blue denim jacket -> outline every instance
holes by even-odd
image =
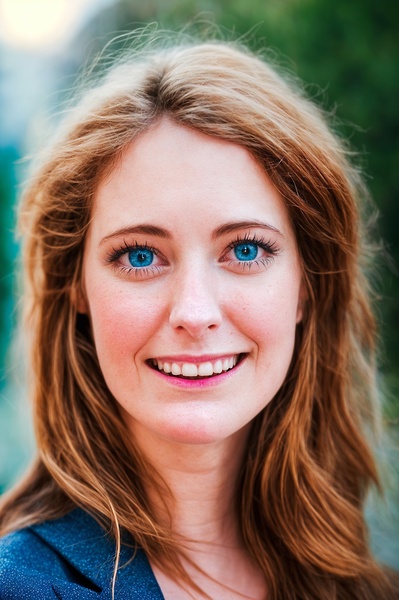
[[[111,600],[111,584],[113,573],[115,549],[114,544],[95,520],[81,509],[76,509],[59,520],[45,522],[10,534],[0,539],[0,600]],[[115,589],[115,600],[163,600],[163,596],[143,550],[138,550],[133,560],[129,562],[133,549],[123,546]]]

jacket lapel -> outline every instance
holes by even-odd
[[[33,531],[60,555],[84,578],[90,582],[84,592],[83,586],[64,582],[53,586],[54,592],[60,600],[75,598],[74,587],[76,592],[76,598],[88,599],[111,598],[111,584],[114,566],[115,544],[97,522],[87,513],[80,509],[75,509],[60,519],[53,521],[49,521],[30,527]],[[142,550],[137,550],[132,561],[133,549],[124,545],[121,552],[120,565],[116,581],[115,596],[118,600],[163,600],[163,596],[146,557]]]

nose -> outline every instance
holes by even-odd
[[[217,297],[217,290],[212,278],[205,273],[198,274],[192,269],[185,273],[180,273],[177,278],[177,282],[173,292],[173,297],[169,320],[170,324],[173,329],[187,332],[192,338],[197,339],[201,338],[207,331],[218,328],[220,326],[222,319],[221,309]]]

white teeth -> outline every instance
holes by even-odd
[[[223,365],[221,360],[218,360],[214,363],[213,368],[214,372],[219,374],[220,373],[223,371]]]
[[[171,368],[171,370],[172,374],[176,376],[181,375],[181,370],[180,366],[175,363],[172,363]]]
[[[182,375],[186,377],[197,377],[198,375],[198,370],[197,366],[193,363],[185,363],[182,365],[181,372],[182,370]]]
[[[198,372],[199,376],[209,376],[213,375],[213,366],[211,362],[204,362],[206,363],[201,363],[198,368]]]
[[[232,357],[223,359],[218,359],[214,362],[209,361],[197,364],[193,363],[173,363],[163,362],[159,360],[153,359],[152,362],[159,370],[169,374],[170,373],[175,376],[192,377],[209,377],[215,374],[219,374],[233,368],[238,363],[238,355]]]

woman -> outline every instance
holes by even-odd
[[[356,170],[349,165],[344,147],[328,129],[319,111],[265,62],[233,44],[210,42],[144,52],[116,67],[80,102],[26,192],[20,217],[25,240],[27,322],[32,333],[33,395],[38,458],[27,478],[3,500],[1,515],[3,568],[0,598],[134,598],[369,599],[394,597],[393,583],[370,554],[363,514],[364,497],[370,485],[378,483],[375,463],[362,431],[362,420],[373,421],[375,327],[362,263],[365,257],[358,211],[365,195]]]

